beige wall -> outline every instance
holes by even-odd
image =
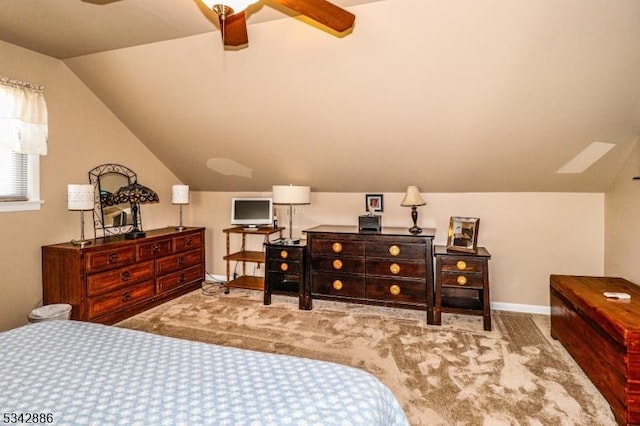
[[[435,244],[445,244],[450,215],[480,217],[479,245],[486,246],[494,256],[490,262],[491,296],[494,306],[498,308],[545,312],[549,303],[548,280],[550,274],[602,275],[604,270],[604,194],[581,193],[423,193],[428,205],[419,208],[419,226],[437,228]],[[207,226],[207,268],[210,274],[225,275],[225,263],[222,258],[226,252],[224,228],[229,227],[230,199],[234,196],[269,196],[269,193],[239,193],[201,192],[193,194],[187,217],[190,225]],[[318,193],[312,192],[312,205],[298,207],[294,222],[294,236],[300,236],[300,230],[320,224],[336,224],[357,225],[357,216],[364,213],[364,193]],[[399,206],[403,193],[384,193],[383,226],[411,226],[410,209]],[[286,206],[277,208],[282,225],[288,224]],[[255,237],[250,242],[254,249],[261,250],[259,238]],[[236,235],[230,244],[237,249],[240,240]],[[263,275],[263,270],[255,270],[256,275]],[[255,272],[252,265],[249,270]]]
[[[177,209],[170,204],[170,186],[178,182],[177,178],[161,163],[121,123],[75,76],[62,62],[0,41],[0,75],[44,85],[49,114],[49,154],[41,159],[41,197],[44,202],[41,211],[6,213],[0,213],[0,227],[2,238],[0,249],[0,331],[26,323],[28,312],[41,302],[41,246],[70,240],[79,237],[80,218],[78,213],[66,210],[66,184],[71,183],[88,183],[88,171],[101,163],[119,163],[131,168],[138,174],[139,181],[158,192],[161,203],[142,207],[143,223],[146,228],[162,227],[177,221]],[[91,214],[87,214],[86,235],[92,237]]]
[[[640,145],[636,145],[634,150],[621,170],[610,190],[606,195],[606,203],[605,216],[606,220],[605,257],[605,269],[606,275],[622,277],[640,285],[640,225],[640,180],[633,181],[633,177],[640,176]]]

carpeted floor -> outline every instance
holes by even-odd
[[[493,332],[483,332],[481,317],[444,315],[442,326],[426,325],[425,312],[346,304],[315,300],[313,311],[300,311],[294,298],[275,296],[271,306],[263,306],[261,292],[234,289],[229,295],[206,296],[196,291],[121,322],[119,326],[170,336],[254,350],[292,355],[330,361],[361,368],[375,375],[390,388],[402,405],[413,425],[616,425],[606,402],[558,342],[550,338],[548,316],[497,311],[493,312]]]

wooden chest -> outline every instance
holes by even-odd
[[[550,280],[551,314],[551,335],[560,341],[609,403],[619,425],[640,425],[640,287],[630,282],[620,278],[551,275]],[[623,292],[632,295],[630,300],[607,299],[602,292]]]
[[[157,230],[147,231],[147,237],[129,241],[120,236],[93,240],[92,244],[82,247],[69,243],[56,244],[42,247],[43,304],[64,303],[72,304],[72,319],[104,323],[113,323],[167,300],[199,287],[204,277],[204,228],[188,228],[184,231],[176,231],[173,227]]]

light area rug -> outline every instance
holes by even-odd
[[[123,321],[118,326],[169,336],[253,350],[318,359],[352,366],[372,373],[390,388],[403,407],[412,425],[616,425],[608,404],[560,344],[549,336],[549,316],[496,311],[492,313],[493,331],[483,331],[481,317],[443,314],[443,326],[426,325],[426,312],[314,300],[314,309],[310,311],[297,310],[297,298],[274,296],[272,305],[263,305],[261,292],[233,289],[231,293],[208,296],[195,291]]]

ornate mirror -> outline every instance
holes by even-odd
[[[89,182],[95,186],[95,197],[93,217],[94,217],[94,229],[95,237],[103,236],[118,235],[129,232],[133,227],[134,219],[132,216],[132,210],[137,216],[137,223],[141,224],[140,209],[132,209],[131,203],[120,203],[115,195],[120,188],[128,186],[137,182],[137,174],[130,169],[124,166],[117,164],[103,164],[92,169],[89,173]]]

